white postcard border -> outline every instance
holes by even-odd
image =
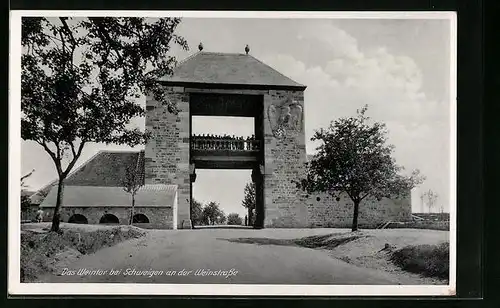
[[[279,296],[293,295],[308,296],[422,296],[455,295],[456,285],[456,169],[457,150],[456,145],[456,112],[457,21],[456,12],[276,12],[244,11],[82,11],[44,10],[30,11],[14,10],[10,15],[9,108],[9,197],[8,226],[8,293],[12,295],[220,295],[243,296],[251,295],[262,296],[270,295]],[[200,18],[296,18],[371,19],[438,19],[449,20],[451,28],[450,39],[451,50],[450,62],[450,176],[450,277],[448,285],[318,285],[268,285],[246,284],[149,284],[57,283],[20,283],[20,227],[19,202],[20,198],[19,179],[21,175],[20,93],[21,87],[21,16],[120,16],[165,17],[170,16]]]

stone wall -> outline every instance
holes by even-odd
[[[270,90],[268,94],[264,95],[264,158],[265,162],[264,169],[264,196],[265,208],[264,227],[304,227],[308,225],[307,207],[304,202],[298,202],[300,194],[292,180],[296,179],[304,173],[304,165],[306,158],[304,123],[304,91],[278,91]],[[279,122],[285,107],[291,104],[299,105],[302,112],[300,122],[295,126],[289,126]],[[283,131],[279,131],[279,126],[283,126]]]
[[[146,130],[152,133],[151,138],[145,146],[145,184],[174,184],[178,185],[178,228],[190,228],[190,188],[189,165],[189,138],[190,130],[189,107],[189,93],[184,92],[184,88],[180,87],[166,87],[165,94],[169,100],[176,104],[179,111],[177,115],[170,113],[167,108],[156,101],[150,96],[147,97],[146,104]]]
[[[130,217],[130,207],[61,207],[61,218],[63,222],[67,222],[72,215],[77,214],[85,216],[88,221],[88,224],[99,224],[101,217],[105,214],[112,214],[118,218],[120,224],[128,224]],[[148,218],[149,222],[148,227],[163,229],[172,229],[173,218],[172,207],[136,207],[133,214],[143,214]],[[53,208],[44,208],[44,214],[43,221],[51,221],[53,216]]]
[[[309,227],[325,227],[350,228],[352,224],[354,206],[347,194],[341,194],[339,201],[335,198],[325,193],[311,195],[307,198],[308,218]],[[390,221],[407,221],[411,220],[411,196],[395,199],[390,199],[384,198],[379,201],[374,198],[368,197],[362,201],[359,207],[358,225],[362,228],[373,228],[383,223]]]
[[[264,158],[265,162],[264,171],[264,191],[265,213],[264,226],[277,228],[312,227],[352,227],[353,204],[347,195],[342,195],[339,201],[327,194],[322,194],[306,196],[303,192],[298,190],[292,181],[301,177],[306,173],[304,165],[307,159],[306,155],[304,123],[304,91],[275,91],[271,90],[268,94],[264,94]],[[383,199],[379,201],[373,198],[368,198],[362,201],[358,218],[359,227],[375,227],[380,224],[389,221],[407,221],[411,219],[411,201],[409,196],[398,199]],[[282,134],[275,128],[280,126],[279,119],[282,111],[270,112],[270,107],[281,110],[288,105],[300,105],[302,112],[302,118],[298,126],[285,127]]]

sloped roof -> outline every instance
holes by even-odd
[[[306,86],[298,83],[280,73],[274,69],[250,55],[245,54],[231,53],[198,52],[178,64],[175,69],[172,76],[165,76],[160,79],[162,82],[174,84],[197,84],[220,85],[232,85],[247,86],[267,88],[292,88],[304,90]]]
[[[131,195],[124,191],[122,187],[113,187],[107,186],[103,187],[93,186],[65,186],[63,198],[63,207],[127,207],[131,206]],[[173,207],[177,190],[177,185],[153,184],[151,185],[147,184],[139,189],[135,197],[135,206],[140,207]],[[55,207],[57,196],[57,189],[55,186],[43,201],[40,207]]]
[[[72,172],[65,181],[65,185],[70,186],[121,186],[126,175],[126,169],[128,166],[137,168],[138,175],[140,183],[144,184],[144,151],[100,151],[86,162]],[[43,200],[49,193],[53,187],[57,187],[57,180],[53,181],[30,196],[32,204],[41,204]]]
[[[21,196],[28,196],[28,197],[35,193],[35,192],[27,190],[21,190]]]
[[[141,183],[144,184],[144,160],[140,158],[142,157],[144,152],[127,152],[121,151],[113,152],[103,151],[85,164],[65,180],[65,184],[69,186],[123,186],[123,181],[126,177],[126,171],[127,167],[137,168],[138,175]]]

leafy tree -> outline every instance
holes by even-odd
[[[52,158],[58,174],[57,200],[52,223],[51,231],[58,231],[64,188],[64,181],[78,160],[85,145],[91,142],[110,144],[123,144],[131,146],[142,144],[147,140],[148,133],[129,126],[133,118],[144,115],[144,110],[136,101],[143,94],[150,94],[172,112],[177,112],[176,106],[164,96],[158,78],[172,73],[176,59],[168,54],[172,42],[188,50],[187,41],[173,32],[180,22],[180,18],[160,18],[154,21],[136,17],[119,18],[105,17],[71,18],[65,17],[53,18],[27,17],[22,19],[22,89],[21,93],[22,121],[21,135],[23,139],[37,142]]]
[[[238,215],[240,214],[234,213],[232,213],[227,216],[227,224],[230,225],[242,225],[243,223],[242,218]]]
[[[341,118],[332,122],[327,129],[320,128],[310,140],[321,142],[311,161],[306,164],[306,176],[295,183],[299,188],[309,193],[316,192],[327,192],[339,199],[340,193],[346,193],[353,202],[354,208],[352,227],[352,231],[358,230],[358,220],[359,206],[362,200],[369,196],[375,197],[379,200],[384,197],[396,197],[409,194],[412,188],[423,181],[418,170],[413,171],[410,177],[398,174],[405,168],[397,165],[391,156],[394,149],[394,145],[387,145],[387,131],[384,123],[369,123],[369,119],[365,114],[367,110],[366,106],[357,112],[357,117]]]
[[[26,213],[29,209],[31,204],[31,201],[28,195],[21,193],[21,211],[22,213]]]
[[[133,165],[127,165],[125,172],[125,177],[122,184],[123,186],[123,190],[131,195],[131,207],[130,212],[129,225],[133,224],[133,220],[135,208],[135,197],[138,191],[144,184],[143,180],[140,176],[136,165],[132,166]]]
[[[194,225],[199,225],[203,224],[203,215],[202,210],[203,206],[201,202],[198,201],[193,199],[192,201],[191,216],[192,221]]]
[[[219,224],[224,224],[227,220],[227,218],[224,212],[221,210],[220,214],[217,217],[216,223]]]
[[[226,217],[224,213],[220,208],[218,203],[214,201],[210,202],[203,208],[202,213],[203,220],[204,224],[209,225],[222,224],[226,221]]]
[[[242,206],[246,208],[248,212],[248,225],[252,225],[253,223],[253,213],[255,209],[256,205],[256,196],[255,183],[251,182],[250,182],[245,185],[244,190],[244,197],[242,201]]]

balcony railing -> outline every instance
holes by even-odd
[[[250,140],[230,139],[232,140],[224,139],[208,139],[204,138],[192,137],[191,140],[191,145],[193,150],[214,151],[258,151],[260,142],[257,140]]]

